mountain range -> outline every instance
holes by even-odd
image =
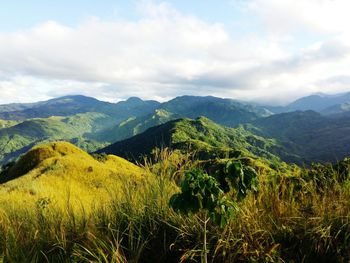
[[[179,149],[191,148],[203,156],[228,155],[239,151],[254,156],[270,159],[280,158],[288,162],[303,163],[336,161],[350,155],[350,93],[334,95],[317,94],[302,98],[284,107],[262,106],[236,100],[211,97],[181,96],[163,103],[155,101],[145,101],[135,97],[116,103],[103,102],[96,99],[79,95],[75,96],[67,96],[35,103],[0,105],[0,164],[4,164],[17,158],[35,145],[44,142],[63,140],[68,141],[89,152],[100,152],[113,153],[136,160],[142,155],[150,153],[154,147],[169,147]]]

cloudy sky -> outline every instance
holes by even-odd
[[[318,92],[333,93],[350,91],[350,0],[171,0],[167,1],[83,0],[12,0],[0,2],[0,103],[36,101],[69,94],[82,94],[110,101],[117,101],[132,96],[163,101],[179,95],[210,95],[278,104],[288,102],[298,97]]]

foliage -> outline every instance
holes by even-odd
[[[252,188],[256,189],[257,183],[257,174],[254,169],[250,167],[244,168],[240,162],[228,162],[226,168],[226,174],[220,174],[219,172],[220,183],[213,177],[199,170],[186,171],[185,177],[181,184],[181,193],[174,194],[170,199],[169,204],[175,211],[187,214],[196,214],[200,212],[204,212],[204,218],[202,221],[204,226],[203,249],[203,253],[202,258],[203,262],[207,263],[207,224],[210,218],[216,225],[222,228],[224,227],[238,210],[238,206],[234,201],[229,199],[227,195],[223,194],[229,192],[233,187],[237,192],[237,199],[241,200],[247,195],[247,191]]]
[[[181,183],[181,193],[175,194],[170,200],[170,206],[175,210],[187,214],[191,213],[193,214],[197,213],[201,210],[207,210],[212,220],[222,227],[227,223],[228,219],[232,217],[234,211],[238,210],[237,206],[234,202],[229,200],[225,194],[231,191],[235,191],[237,201],[241,201],[247,194],[249,190],[257,191],[258,183],[258,176],[255,170],[249,166],[243,166],[241,162],[237,161],[228,161],[224,171],[219,170],[215,173],[215,177],[209,175],[199,170],[186,171],[184,180]]]
[[[235,204],[224,197],[224,192],[220,188],[218,183],[215,178],[199,170],[193,170],[185,172],[185,177],[181,184],[181,192],[172,196],[169,203],[172,208],[176,211],[187,214],[195,214],[201,211],[206,211],[211,219],[221,227],[222,227],[227,223],[228,219],[232,217],[234,212],[237,208]]]

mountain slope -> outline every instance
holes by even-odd
[[[258,120],[251,124],[245,127],[254,133],[269,138],[274,138],[286,148],[292,154],[299,156],[304,163],[317,162],[321,162],[338,161],[350,155],[350,118],[327,118],[318,113],[311,111],[303,112],[302,111],[279,114],[266,118]],[[283,160],[290,161],[286,156]]]
[[[161,104],[159,106],[155,111],[147,115],[129,118],[110,128],[95,134],[95,139],[104,138],[109,141],[114,142],[129,138],[142,132],[143,132],[149,128],[165,123],[169,121],[181,118],[195,118],[204,116],[216,122],[226,126],[236,126],[239,124],[262,117],[267,116],[271,113],[261,107],[241,103],[233,100],[210,97],[182,96]]]
[[[350,111],[350,99],[349,102],[345,102],[340,104],[336,104],[326,108],[321,111],[322,114],[327,115],[333,115],[333,117],[337,117],[348,114]]]
[[[173,149],[188,150],[195,151],[199,158],[212,158],[219,157],[221,158],[242,153],[250,155],[256,155],[271,159],[277,158],[270,152],[281,150],[279,146],[275,144],[273,140],[267,140],[263,138],[246,131],[241,127],[236,129],[223,127],[204,117],[195,120],[189,119],[180,119],[168,122],[164,124],[151,128],[140,134],[125,140],[113,144],[98,151],[100,153],[114,154],[125,157],[131,160],[139,160],[144,155],[148,155],[155,148],[169,147]]]
[[[168,121],[177,119],[182,117],[180,115],[172,113],[162,109],[157,109],[152,113],[144,116],[134,117],[128,119],[122,122],[111,128],[103,130],[91,136],[98,140],[102,138],[110,142],[114,142],[129,138],[143,132],[149,128],[168,122]]]
[[[69,140],[89,151],[93,151],[105,145],[105,143],[92,140],[89,140],[88,134],[92,133],[100,128],[99,124],[100,120],[107,118],[106,115],[99,113],[86,113],[82,114],[79,114],[68,117],[53,117],[41,119],[36,119],[28,120],[7,128],[0,129],[0,164],[3,164],[18,157],[21,154],[27,151],[34,145],[45,141],[62,140]]]
[[[262,107],[246,104],[230,99],[224,99],[208,96],[209,97],[187,96],[182,96],[161,104],[159,108],[179,115],[188,118],[196,118],[203,116],[208,118],[222,125],[230,127],[234,127],[242,123],[248,122],[263,117],[269,116],[272,113]]]

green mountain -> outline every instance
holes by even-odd
[[[278,114],[262,119],[257,120],[252,124],[244,125],[247,129],[256,134],[268,138],[274,138],[287,149],[290,154],[298,156],[300,160],[290,159],[288,155],[281,158],[286,161],[303,162],[307,163],[314,162],[334,162],[342,159],[349,155],[350,151],[350,118],[329,118],[313,111],[297,112]]]
[[[38,103],[14,103],[2,105],[0,105],[0,113],[7,112],[19,111],[27,109],[39,104],[41,102],[36,102]]]
[[[102,133],[100,137],[96,135],[103,130],[107,130],[128,118],[134,118],[151,113],[160,103],[153,101],[144,101],[138,98],[131,98],[127,100],[116,103],[103,102],[95,99],[83,96],[67,96],[47,101],[29,104],[18,104],[0,105],[0,115],[4,119],[0,119],[0,165],[15,159],[36,144],[47,141],[62,140],[66,140],[71,142],[87,151],[94,151],[106,145],[108,141],[105,135],[107,133]]]
[[[102,138],[110,142],[114,142],[129,138],[143,132],[149,128],[162,124],[175,119],[181,118],[181,116],[177,114],[172,113],[162,109],[157,109],[152,113],[144,116],[134,117],[129,118],[113,127],[106,129],[96,133],[91,137],[99,141]]]
[[[109,116],[99,113],[84,113],[66,117],[54,117],[39,119],[34,119],[28,120],[7,128],[0,129],[0,165],[16,158],[36,144],[48,141],[61,140],[66,140],[71,142],[87,151],[93,151],[107,144],[105,143],[89,139],[89,134],[95,132],[105,126],[103,124],[106,119],[109,120]]]
[[[114,142],[126,139],[143,132],[149,128],[165,123],[169,121],[181,118],[196,118],[202,116],[204,116],[216,122],[229,127],[237,125],[272,114],[262,107],[245,104],[233,100],[210,97],[182,96],[161,104],[160,104],[158,108],[148,115],[140,116],[134,116],[127,119],[122,122],[117,124],[110,128],[95,134],[94,139],[104,138],[106,141]]]
[[[184,149],[190,147],[204,155],[224,155],[229,152],[240,150],[268,158],[277,155],[283,160],[290,162],[301,163],[336,161],[349,155],[350,133],[349,103],[345,103],[325,108],[331,115],[325,116],[313,111],[298,111],[272,115],[269,111],[262,107],[233,100],[210,97],[182,96],[161,104],[154,101],[145,101],[134,97],[118,103],[109,103],[82,96],[67,96],[47,101],[29,104],[18,104],[0,105],[0,165],[13,160],[37,143],[56,140],[67,140],[88,151],[94,151],[110,143],[118,142],[110,147],[112,153],[123,155],[138,157],[142,154],[147,154],[156,146],[167,146]],[[195,119],[202,116],[209,119],[199,119],[200,124],[182,120],[187,124],[180,125],[178,119],[185,118]],[[177,134],[187,134],[188,138],[181,141]],[[207,140],[206,136],[214,136],[215,140]],[[119,152],[113,152],[116,144]],[[16,110],[6,112],[5,109]],[[202,133],[198,126],[206,132]],[[346,94],[341,98],[346,100]],[[332,97],[332,103],[336,100]]]
[[[2,105],[3,108],[0,112],[0,119],[11,120],[26,120],[32,118],[44,118],[54,116],[68,116],[80,113],[93,112],[102,113],[113,117],[116,122],[121,121],[131,116],[135,116],[144,115],[152,112],[160,103],[153,101],[146,101],[136,98],[131,98],[128,100],[116,103],[111,103],[100,101],[96,99],[79,95],[74,96],[66,96],[42,102],[30,104],[25,104],[22,108],[17,104],[17,110],[9,111],[4,111],[4,108],[12,108],[12,106]]]
[[[182,96],[161,104],[159,108],[179,115],[188,118],[196,118],[203,116],[208,118],[222,125],[230,127],[234,127],[242,123],[250,122],[259,118],[268,116],[273,114],[265,108],[251,104],[247,104],[230,99],[225,99],[209,96],[205,97],[193,96]]]
[[[0,165],[16,158],[35,144],[46,141],[59,140],[67,140],[88,151],[93,151],[109,142],[110,143],[122,140],[141,133],[149,128],[183,117],[198,117],[203,115],[228,126],[234,126],[240,123],[256,119],[269,113],[260,108],[246,105],[232,100],[208,97],[183,96],[162,104],[154,101],[146,101],[133,97],[119,103],[109,103],[83,96],[67,96],[42,102],[27,104],[3,105],[1,109],[18,109],[10,112],[0,112],[0,116],[5,120],[0,122],[0,151]]]
[[[155,147],[161,148],[166,147],[187,151],[189,150],[197,153],[198,158],[202,159],[215,158],[217,157],[222,158],[236,156],[242,154],[247,155],[258,156],[269,159],[279,159],[271,153],[284,150],[274,142],[272,139],[268,140],[247,131],[241,126],[237,128],[230,128],[219,125],[204,117],[194,119],[181,119],[170,121],[166,123],[149,129],[142,133],[125,140],[117,142],[96,152],[101,153],[113,154],[127,158],[131,160],[140,160],[142,156],[150,154]]]
[[[296,112],[277,114],[269,117],[257,119],[253,122],[233,128],[224,127],[205,118],[200,118],[195,120],[185,119],[176,120],[151,128],[140,134],[125,140],[117,142],[99,151],[119,155],[131,159],[138,159],[143,155],[147,155],[156,147],[170,147],[176,149],[186,150],[190,149],[196,151],[202,156],[214,157],[218,156],[222,157],[235,151],[241,151],[245,154],[250,154],[272,160],[275,155],[287,162],[307,165],[313,162],[336,162],[350,155],[350,118],[329,118],[313,111]]]

